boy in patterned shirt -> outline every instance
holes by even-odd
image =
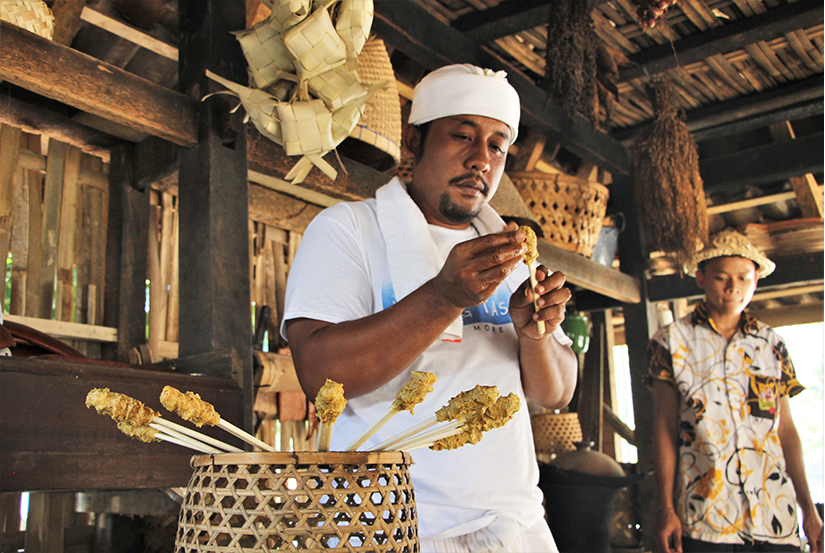
[[[755,291],[758,279],[769,275],[776,266],[740,234],[728,228],[710,238],[712,245],[696,254],[689,270],[706,294],[693,313],[659,331],[649,343],[649,377],[653,388],[654,408],[653,442],[658,504],[656,539],[662,552],[761,552],[800,551],[799,527],[796,514],[797,503],[803,514],[803,527],[813,552],[823,552],[823,524],[812,500],[805,473],[801,443],[791,415],[789,398],[803,391],[782,338],[769,327],[744,312]]]

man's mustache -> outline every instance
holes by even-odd
[[[449,180],[449,184],[454,185],[458,185],[462,183],[467,180],[476,180],[481,182],[483,186],[482,192],[486,197],[489,193],[490,187],[487,181],[481,176],[471,172],[451,179]]]

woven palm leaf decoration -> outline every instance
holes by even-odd
[[[321,158],[340,144],[357,124],[370,97],[387,82],[367,86],[362,83],[356,70],[358,56],[368,39],[374,13],[372,0],[324,0],[313,3],[309,0],[264,0],[264,4],[271,9],[271,15],[252,28],[235,33],[249,66],[250,86],[233,83],[207,71],[208,76],[229,89],[226,93],[237,97],[255,126],[263,135],[284,147],[287,155],[302,156],[285,178],[299,184],[314,165],[334,181],[338,172]]]
[[[708,225],[707,208],[702,180],[699,171],[697,147],[686,125],[679,117],[676,106],[671,102],[671,86],[667,80],[655,79],[648,88],[655,115],[654,120],[636,136],[632,149],[635,176],[634,191],[640,219],[646,232],[648,242],[652,249],[662,251],[670,255],[682,266],[690,259],[698,245],[706,244],[708,239]]]
[[[54,18],[51,10],[46,3],[40,0],[0,0],[0,20],[4,20],[29,31],[51,40],[54,32]]]

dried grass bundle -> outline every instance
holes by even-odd
[[[559,0],[553,3],[547,27],[547,48],[545,56],[545,76],[543,87],[549,95],[549,100],[563,108],[569,121],[573,121],[577,113],[581,114],[595,126],[597,115],[594,108],[594,97],[596,89],[596,38],[588,7],[590,3],[579,0]]]
[[[706,244],[708,240],[708,224],[707,209],[702,180],[699,171],[699,159],[696,145],[685,123],[679,118],[677,110],[670,98],[670,84],[663,80],[654,80],[648,89],[656,117],[637,137],[632,148],[635,176],[635,195],[640,218],[645,229],[650,247],[673,256],[682,266],[690,259],[698,244]]]

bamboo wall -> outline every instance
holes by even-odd
[[[77,147],[2,125],[0,132],[0,252],[6,260],[11,253],[11,265],[4,272],[4,316],[50,334],[57,328],[62,340],[91,358],[99,358],[102,328],[108,198],[108,165],[101,158],[82,153]],[[147,343],[129,357],[131,362],[152,363],[178,356],[179,305],[178,282],[178,199],[175,185],[148,190],[150,206],[148,261],[148,312],[133,315],[147,317]],[[272,310],[267,326],[269,351],[289,354],[277,332],[283,315],[285,288],[288,271],[301,240],[300,233],[249,220],[251,316],[255,322],[264,304]],[[302,393],[294,391],[282,392],[261,386],[255,407],[260,424],[258,431],[262,439],[284,450],[312,448],[308,440],[308,402]]]

